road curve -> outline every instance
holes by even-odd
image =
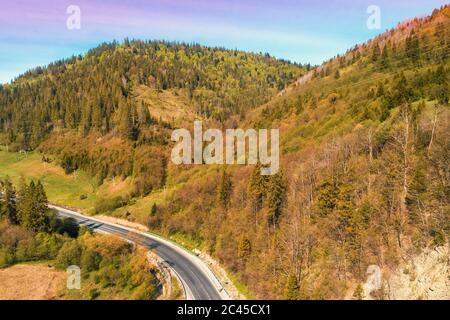
[[[176,274],[180,279],[184,287],[187,299],[200,300],[216,300],[229,299],[228,295],[226,291],[206,264],[202,260],[171,242],[157,236],[137,231],[126,227],[96,219],[65,208],[49,204],[49,207],[57,211],[59,216],[73,218],[79,224],[100,232],[117,235],[127,240],[136,242],[153,250]]]

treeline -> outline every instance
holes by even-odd
[[[130,140],[137,140],[141,130],[155,122],[148,111],[148,107],[136,101],[133,90],[138,85],[145,85],[154,90],[183,89],[200,114],[224,120],[231,114],[236,114],[261,104],[269,99],[272,94],[296,78],[303,71],[300,66],[281,61],[265,55],[193,45],[154,41],[125,40],[122,44],[115,42],[102,45],[90,51],[83,57],[78,57],[54,63],[45,68],[41,68],[28,72],[11,84],[0,87],[0,131],[7,133],[7,143],[11,144],[12,149],[26,149],[34,148],[47,137],[50,132],[56,128],[74,129],[85,135],[91,132],[107,133],[113,131]]]

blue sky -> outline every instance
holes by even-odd
[[[5,83],[31,68],[49,63],[55,60],[82,53],[104,41],[119,40],[124,38],[157,39],[184,41],[256,52],[267,52],[274,56],[298,62],[317,64],[396,25],[401,20],[426,15],[447,2],[436,0],[352,0],[307,1],[303,0],[148,0],[69,0],[16,0],[3,3],[0,13],[0,83]],[[69,16],[66,12],[68,5],[77,5],[81,11],[81,30],[69,30],[66,26],[66,21]],[[381,30],[369,30],[366,26],[368,15],[366,11],[369,5],[377,5],[381,11]]]

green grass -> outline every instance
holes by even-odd
[[[80,171],[75,174],[66,175],[61,167],[55,164],[51,164],[42,162],[41,157],[37,152],[30,152],[26,155],[22,154],[7,152],[4,147],[0,149],[0,178],[10,177],[14,184],[18,185],[22,177],[28,180],[40,180],[46,190],[49,201],[54,203],[86,210],[91,210],[99,195],[98,190],[93,179],[83,172]],[[81,200],[80,195],[86,195],[87,199]]]

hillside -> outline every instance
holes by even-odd
[[[264,56],[187,45],[178,53],[179,45],[135,42],[101,46],[81,59],[77,58],[28,73],[0,92],[0,127],[5,142],[13,150],[31,147],[42,153],[42,161],[61,164],[67,175],[85,172],[96,177],[96,193],[105,185],[125,184],[121,196],[103,198],[89,207],[92,213],[105,213],[139,222],[192,248],[200,248],[218,259],[245,289],[251,298],[317,299],[362,298],[360,289],[367,280],[366,268],[373,264],[388,273],[410,258],[448,244],[450,209],[450,106],[450,7],[446,5],[424,18],[410,20],[364,44],[358,45],[307,73],[304,68]],[[180,126],[191,128],[194,118],[203,118],[205,127],[280,128],[281,151],[281,173],[268,177],[261,177],[257,166],[175,166],[167,159],[171,129]],[[72,102],[47,109],[42,105],[60,90],[75,93]],[[399,296],[383,287],[371,293],[373,298],[386,298]],[[158,61],[159,68],[144,62],[141,49]],[[95,92],[103,102],[88,102],[89,92]],[[103,110],[101,116],[84,110]],[[47,125],[32,127],[37,119]],[[37,127],[46,129],[38,134]]]
[[[44,68],[36,68],[19,77],[10,85],[0,87],[0,139],[11,151],[30,150],[39,147],[42,152],[57,157],[67,174],[81,168],[96,177],[100,185],[106,177],[136,177],[134,194],[144,195],[164,185],[168,148],[171,130],[175,127],[190,124],[196,118],[207,118],[222,121],[233,116],[239,117],[247,111],[269,100],[279,89],[283,88],[301,74],[303,69],[299,66],[275,59],[269,56],[195,45],[150,41],[125,41],[121,44],[113,42],[91,50],[84,56],[56,62]],[[155,174],[151,178],[147,171],[151,171]]]

